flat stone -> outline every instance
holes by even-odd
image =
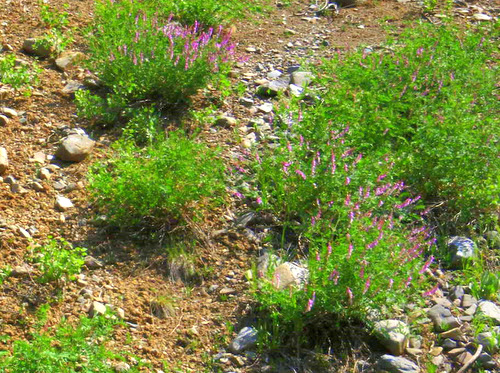
[[[219,292],[219,294],[224,295],[228,295],[236,293],[236,289],[231,288],[227,287],[222,288]]]
[[[59,147],[56,152],[56,157],[64,161],[79,162],[85,159],[89,155],[93,148],[95,144],[95,142],[85,135],[77,134],[72,134],[63,139]]]
[[[65,211],[69,209],[74,207],[74,206],[70,199],[67,198],[62,196],[57,196],[56,198],[55,207],[60,211]]]
[[[406,348],[406,352],[411,355],[415,357],[419,356],[423,354],[423,350],[416,348]]]
[[[468,308],[477,303],[477,299],[471,295],[469,294],[464,294],[461,301],[461,307],[466,308]]]
[[[291,286],[295,286],[302,287],[305,283],[309,277],[309,273],[307,269],[290,262],[285,262],[277,267],[274,271],[273,278],[273,284],[277,289],[281,290],[287,288]]]
[[[9,165],[8,157],[7,155],[7,151],[4,147],[0,147],[0,175],[4,174],[7,169],[8,169]]]
[[[86,85],[77,81],[70,80],[67,83],[63,89],[62,88],[62,93],[71,95],[75,93],[77,91],[86,89]]]
[[[9,118],[13,118],[18,117],[19,114],[18,113],[16,110],[6,107],[1,107],[0,109],[0,113],[4,114],[5,115]]]
[[[439,297],[441,298],[437,298],[434,300],[436,304],[440,305],[446,308],[451,308],[453,304],[452,303],[451,301],[444,297]]]
[[[115,364],[114,367],[115,372],[120,373],[126,372],[130,371],[131,367],[130,365],[125,362],[119,362]]]
[[[440,334],[441,338],[450,338],[457,341],[466,341],[466,337],[465,337],[463,332],[458,327],[444,332]]]
[[[31,238],[31,234],[28,231],[21,227],[19,227],[18,230],[19,234],[23,237],[27,239],[30,239]]]
[[[461,286],[454,286],[451,290],[450,295],[450,299],[454,300],[459,299],[461,300],[464,296],[465,295],[465,291],[463,287]]]
[[[261,105],[260,105],[257,107],[259,111],[266,113],[271,113],[273,110],[273,104],[271,103],[265,103]]]
[[[465,313],[463,314],[470,316],[474,315],[477,310],[478,307],[477,304],[473,304],[463,312]]]
[[[437,304],[430,309],[427,314],[432,321],[434,325],[435,331],[444,331],[459,326],[460,322],[451,314],[450,310],[446,308],[441,305]]]
[[[391,354],[398,356],[403,354],[405,349],[406,344],[410,333],[409,327],[403,322],[399,320],[393,320],[389,319],[376,322],[374,326],[374,331],[375,335],[379,340],[383,346],[387,348]]]
[[[462,347],[458,348],[456,348],[452,349],[446,353],[449,354],[447,355],[454,357],[458,356],[464,352],[466,351],[466,349]]]
[[[477,360],[482,367],[493,370],[493,369],[498,368],[498,364],[497,363],[492,357],[492,356],[485,352],[482,352],[479,356]]]
[[[33,272],[33,268],[28,265],[24,263],[22,265],[14,267],[11,272],[11,276],[16,277],[23,277],[28,275],[32,273]]]
[[[473,17],[474,19],[480,21],[490,21],[494,18],[493,17],[483,13],[477,13],[473,15]]]
[[[453,349],[457,347],[457,342],[449,338],[447,338],[443,341],[442,346],[445,350],[449,350]]]
[[[381,356],[377,363],[377,371],[385,371],[391,373],[419,373],[420,369],[415,363],[407,359],[402,357],[398,357],[386,354],[386,355]]]
[[[10,124],[10,120],[7,116],[3,115],[0,114],[0,126],[8,126]]]
[[[233,117],[223,115],[223,116],[218,117],[215,122],[216,125],[229,128],[233,127],[237,124],[237,120]]]
[[[435,347],[431,349],[430,352],[431,355],[436,356],[440,355],[442,353],[443,349],[442,347]]]
[[[304,72],[296,71],[291,74],[291,83],[296,85],[300,87],[305,87],[309,85],[312,81],[314,77],[314,75],[310,72]]]
[[[452,269],[462,269],[464,265],[474,259],[477,255],[477,249],[475,243],[471,239],[464,237],[454,236],[449,239],[447,243],[449,251],[451,255],[451,261],[450,265]]]
[[[464,365],[468,363],[472,358],[473,356],[469,351],[465,351],[460,355],[458,356],[457,360],[460,364]]]
[[[488,332],[483,332],[478,334],[476,337],[476,342],[479,344],[483,345],[486,351],[493,353],[497,351],[499,347],[498,342],[498,340],[491,331],[486,331]]]
[[[229,350],[234,353],[240,353],[255,346],[257,339],[257,330],[252,327],[245,327],[241,329],[236,338],[232,341],[228,347]]]
[[[30,160],[34,162],[40,163],[44,163],[46,160],[46,154],[43,152],[35,152]]]
[[[99,315],[103,315],[106,313],[107,309],[105,305],[104,304],[97,301],[93,301],[90,307],[88,312],[90,317],[94,317]]]
[[[102,262],[92,256],[89,255],[84,258],[84,265],[89,269],[98,269],[103,267],[103,266]]]
[[[439,367],[440,366],[444,363],[445,359],[443,355],[437,355],[439,356],[434,356],[431,360],[431,362],[435,365]]]
[[[79,62],[83,60],[84,56],[82,53],[73,51],[65,51],[55,60],[55,64],[58,69],[62,71],[64,71],[74,66]]]
[[[494,320],[497,325],[499,325],[500,323],[500,308],[494,303],[490,301],[482,300],[478,302],[479,311],[480,309],[481,313],[490,318]]]

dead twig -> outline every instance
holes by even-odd
[[[456,373],[464,373],[474,362],[479,356],[481,354],[483,347],[483,345],[479,344],[477,349],[475,353],[469,361],[464,364],[464,366]]]

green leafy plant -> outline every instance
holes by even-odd
[[[54,328],[45,333],[35,332],[29,341],[14,341],[11,352],[1,352],[0,367],[1,372],[18,373],[34,373],[43,372],[47,373],[98,372],[111,373],[115,371],[109,360],[122,360],[122,357],[108,349],[105,342],[110,339],[113,329],[119,323],[115,319],[103,316],[91,318],[81,317],[79,323],[74,327],[64,320]],[[138,372],[136,367],[132,367],[129,372]]]
[[[497,300],[500,296],[500,273],[486,270],[481,272],[481,275],[479,281],[475,281],[471,283],[471,291],[474,296],[478,299],[488,299],[493,301]]]
[[[96,5],[95,21],[89,39],[89,67],[99,76],[100,80],[108,90],[106,97],[77,95],[77,100],[86,99],[77,103],[81,112],[91,113],[92,109],[86,107],[92,103],[103,109],[115,113],[114,120],[124,110],[131,106],[149,106],[153,102],[160,102],[159,108],[171,108],[180,103],[186,102],[198,89],[203,88],[233,53],[234,46],[230,41],[231,34],[221,26],[204,30],[197,20],[190,26],[182,26],[174,22],[172,16],[168,17],[162,16],[150,2],[116,2],[98,1]]]
[[[165,140],[156,142],[142,149],[130,142],[124,141],[115,146],[116,153],[108,162],[96,164],[89,173],[89,187],[96,207],[105,214],[111,223],[124,227],[140,224],[172,228],[182,221],[184,216],[196,217],[196,211],[200,212],[209,204],[216,200],[224,189],[224,170],[222,162],[213,150],[186,137],[180,132],[171,132]]]
[[[41,37],[37,39],[37,46],[41,46],[52,51],[52,55],[56,56],[65,50],[73,41],[70,31],[66,30],[69,24],[69,13],[67,12],[52,11],[49,5],[39,1],[40,13],[40,19],[42,23],[47,29],[47,30]],[[64,7],[69,7],[66,3]]]
[[[12,270],[10,266],[7,265],[0,268],[0,286],[11,274]]]
[[[14,88],[19,88],[25,86],[35,85],[39,83],[38,76],[40,70],[35,62],[32,64],[31,68],[26,64],[19,64],[16,62],[16,58],[14,54],[8,54],[0,58],[0,82],[11,85]]]
[[[453,223],[453,229],[460,229],[471,223],[484,225],[493,220],[499,204],[500,142],[497,127],[498,100],[496,82],[498,67],[491,63],[494,55],[494,39],[498,37],[498,28],[486,27],[473,30],[462,30],[452,25],[439,26],[420,24],[405,31],[397,42],[393,40],[377,52],[368,49],[331,60],[324,60],[316,69],[318,85],[325,87],[320,102],[304,112],[302,126],[313,132],[315,126],[327,127],[324,123],[331,123],[328,128],[337,131],[346,126],[351,127],[351,134],[345,143],[376,163],[384,154],[392,154],[395,163],[393,171],[394,176],[408,184],[412,190],[421,195],[424,203],[439,205],[436,214],[446,214],[446,220]],[[296,113],[300,104],[293,106]]]
[[[87,251],[85,248],[75,247],[62,238],[56,239],[49,237],[47,243],[43,245],[34,245],[30,247],[31,256],[30,260],[39,264],[39,268],[42,273],[38,280],[41,283],[46,283],[56,281],[63,279],[73,280],[76,274],[80,273]]]

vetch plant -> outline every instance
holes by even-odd
[[[203,30],[196,20],[192,26],[183,26],[173,21],[172,16],[166,19],[156,14],[145,3],[135,2],[117,2],[101,1],[96,4],[96,20],[89,41],[90,55],[89,66],[99,77],[101,81],[109,90],[108,96],[119,96],[122,103],[119,107],[123,108],[132,103],[146,103],[157,101],[161,103],[161,107],[169,107],[184,102],[199,89],[204,87],[212,76],[219,70],[220,65],[226,63],[234,52],[234,45],[230,40],[231,34],[221,26],[213,27]],[[106,106],[106,101],[102,101],[102,105]],[[112,99],[114,103],[119,101]]]
[[[38,84],[38,75],[41,71],[36,63],[32,63],[32,68],[24,64],[19,64],[16,62],[16,58],[14,54],[8,54],[0,58],[0,83],[7,84],[15,88],[20,88],[20,87]]]

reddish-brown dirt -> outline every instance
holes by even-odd
[[[49,302],[51,307],[46,328],[56,325],[63,317],[73,321],[86,314],[91,300],[109,303],[124,310],[126,321],[137,326],[119,329],[109,348],[129,352],[152,365],[143,371],[155,371],[169,366],[183,372],[210,371],[209,358],[229,343],[232,329],[238,330],[243,325],[253,306],[245,273],[256,259],[259,249],[238,232],[214,236],[213,232],[229,227],[238,207],[232,206],[213,212],[186,234],[188,240],[194,243],[196,279],[187,283],[168,275],[172,265],[166,260],[166,243],[135,241],[118,232],[112,232],[92,224],[95,215],[85,187],[88,167],[94,162],[107,156],[114,133],[91,127],[76,115],[76,108],[71,97],[61,92],[67,80],[81,80],[84,72],[80,67],[64,72],[58,71],[50,60],[38,60],[21,52],[24,39],[44,33],[39,16],[39,2],[35,0],[2,0],[0,6],[0,45],[29,64],[38,63],[42,69],[39,83],[28,96],[8,89],[6,97],[0,99],[0,106],[14,109],[20,114],[0,129],[0,145],[7,149],[10,165],[3,177],[12,175],[24,189],[21,193],[13,193],[8,183],[0,183],[0,267],[9,266],[13,268],[25,264],[29,240],[20,233],[19,227],[29,231],[34,242],[43,242],[47,236],[63,237],[70,242],[87,247],[92,255],[106,263],[102,269],[85,269],[79,280],[59,286],[38,284],[32,276],[10,277],[0,288],[0,334],[9,336],[11,341],[0,344],[0,349],[9,349],[12,340],[29,338],[35,319],[34,312],[39,305]],[[273,3],[267,13],[234,22],[238,56],[250,56],[250,63],[258,62],[262,54],[275,50],[277,55],[282,53],[286,44],[328,29],[324,38],[329,44],[311,56],[331,57],[337,51],[364,45],[375,45],[383,41],[389,29],[397,34],[407,22],[421,17],[421,10],[412,2],[382,1],[368,1],[356,7],[341,9],[339,14],[329,13],[312,22],[303,18],[312,16],[308,1],[292,1],[289,6],[279,7]],[[43,181],[44,191],[36,191],[30,186],[42,166],[51,164],[48,160],[40,164],[31,160],[36,152],[53,155],[63,127],[83,127],[98,143],[91,156],[83,162],[71,164],[52,162],[61,168],[53,169],[52,180]],[[49,0],[50,8],[67,11],[70,15],[70,26],[76,39],[70,49],[85,53],[85,38],[82,32],[92,19],[93,0]],[[206,127],[203,133],[204,137],[227,148],[238,148],[239,144],[233,130],[222,130],[214,134]],[[241,118],[248,117],[248,110],[238,104],[238,98],[230,97],[220,104],[219,110]],[[175,311],[163,320],[153,315],[152,301],[166,298]],[[75,209],[62,213],[54,208],[55,197],[62,193],[75,204]],[[237,362],[229,361],[225,368],[243,372],[252,370],[252,365],[248,360],[245,367],[239,367]],[[75,186],[63,192],[54,189],[53,182],[59,180]],[[206,106],[203,96],[199,96],[192,110]],[[220,289],[227,287],[235,290],[229,295],[220,295]],[[81,293],[83,289],[91,290],[92,295],[82,300]],[[257,53],[245,52],[248,46],[256,47]],[[286,29],[293,29],[294,35],[286,35]]]

